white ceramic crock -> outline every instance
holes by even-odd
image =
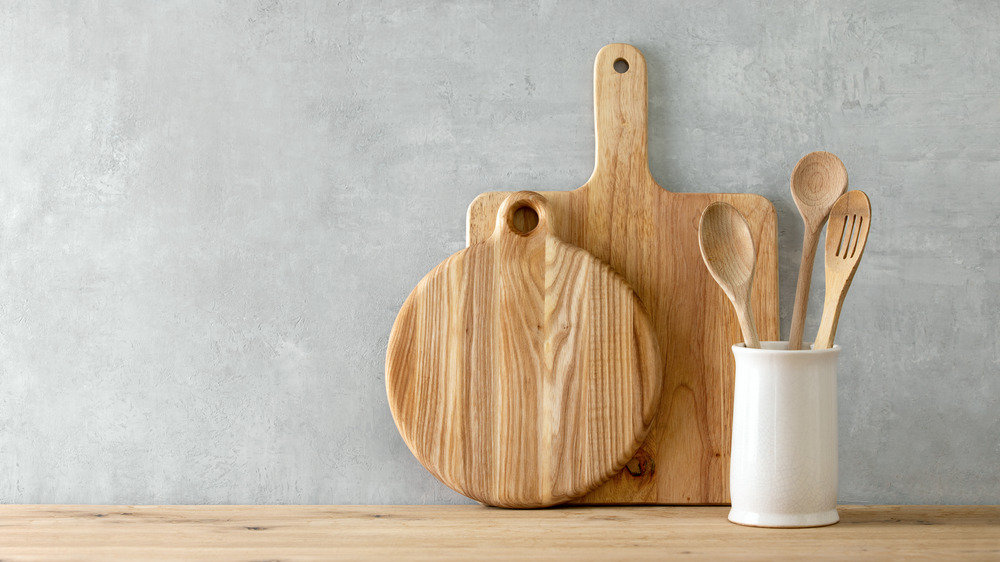
[[[787,342],[761,342],[762,349],[748,349],[742,343],[732,346],[736,365],[730,485],[732,507],[728,519],[737,524],[764,527],[808,527],[830,525],[840,520],[837,512],[838,456],[836,365],[840,349],[787,351]]]

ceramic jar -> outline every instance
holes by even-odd
[[[750,349],[741,344],[733,346],[736,369],[730,481],[732,507],[728,520],[738,524],[763,527],[808,527],[834,524],[840,519],[836,509],[838,477],[837,376],[836,368],[840,347],[818,350],[787,351],[787,342],[761,342],[761,349]]]

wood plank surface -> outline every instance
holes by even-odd
[[[758,251],[752,303],[761,340],[778,340],[778,279],[776,211],[770,202],[759,194],[675,193],[662,188],[653,178],[648,168],[646,63],[641,53],[631,45],[615,44],[602,48],[595,61],[595,108],[596,160],[594,172],[585,185],[572,191],[544,191],[556,220],[553,232],[562,240],[586,250],[615,267],[638,294],[652,317],[658,335],[664,373],[658,411],[646,440],[621,472],[582,499],[581,503],[614,504],[728,504],[728,491],[734,374],[731,346],[742,341],[741,329],[732,305],[705,267],[699,250],[698,225],[703,209],[717,200],[734,205],[748,220]],[[471,246],[488,238],[493,232],[498,208],[509,192],[484,193],[470,204],[467,220],[467,241]],[[616,60],[629,63],[624,74],[615,70]]]
[[[472,505],[460,506],[98,506],[0,505],[0,559],[5,561],[132,560],[294,561],[299,560],[661,560],[677,557],[696,560],[736,558],[743,560],[826,560],[837,559],[1000,560],[1000,506],[840,506],[841,522],[833,526],[809,529],[764,529],[739,526],[726,521],[727,507],[605,507],[577,506],[538,510],[509,510]]]
[[[489,239],[452,255],[424,277],[404,303],[391,332],[386,359],[386,388],[393,417],[408,447],[427,469],[448,486],[484,504],[507,507],[545,507],[583,496],[620,471],[640,446],[652,422],[660,394],[661,372],[656,335],[642,302],[617,272],[585,251],[565,243],[549,233],[550,220],[544,198],[530,191],[513,194],[501,207],[494,234]],[[527,209],[539,218],[528,232],[516,227],[518,212]]]

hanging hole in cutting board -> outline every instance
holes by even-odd
[[[617,73],[622,74],[626,73],[629,69],[629,62],[622,58],[619,58],[614,61],[613,65],[614,69]]]
[[[521,203],[514,206],[513,210],[508,214],[508,225],[514,232],[522,235],[526,235],[532,232],[537,226],[539,222],[539,217],[536,210],[526,203]]]

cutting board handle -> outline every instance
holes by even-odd
[[[599,52],[595,60],[594,83],[596,152],[595,170],[587,184],[592,189],[600,189],[604,186],[622,186],[624,178],[652,180],[648,165],[647,130],[648,115],[647,102],[647,79],[646,62],[641,52],[631,45],[618,43],[605,46]],[[640,185],[642,181],[628,181],[632,185]]]
[[[508,196],[501,205],[497,213],[497,220],[493,236],[497,238],[510,235],[524,237],[532,237],[545,234],[552,231],[551,216],[548,210],[548,201],[544,196],[536,192],[528,191],[519,191]]]

